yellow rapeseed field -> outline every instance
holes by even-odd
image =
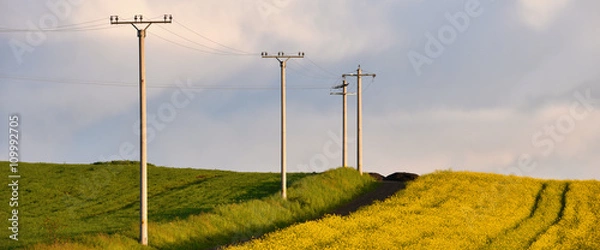
[[[556,181],[478,173],[441,171],[421,177],[387,200],[364,208],[346,217],[333,216],[292,226],[230,249],[600,249],[600,181]]]

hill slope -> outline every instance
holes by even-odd
[[[391,198],[387,200],[365,208],[347,217],[332,216],[319,220],[296,225],[270,234],[265,237],[230,249],[529,249],[600,249],[600,181],[557,181],[463,172],[439,172],[421,177]]]
[[[280,175],[276,173],[244,173],[212,170],[182,169],[149,166],[149,233],[150,249],[203,249],[260,236],[264,233],[301,221],[316,218],[336,206],[371,188],[374,183],[371,179],[349,169],[340,169],[320,174],[288,173],[288,201],[283,201],[278,194],[280,189]],[[62,164],[20,163],[19,171],[22,177],[19,181],[19,242],[8,239],[10,231],[5,229],[5,237],[0,242],[0,249],[29,248],[34,245],[34,249],[140,249],[137,240],[139,213],[139,165],[135,162],[113,162],[98,164]],[[0,218],[10,218],[11,209],[6,202],[4,208],[0,208]],[[0,194],[8,202],[11,195],[10,187],[0,189]]]
[[[67,239],[77,235],[88,233],[113,233],[135,228],[139,214],[139,164],[134,162],[116,162],[112,164],[85,165],[24,163],[20,164],[19,202],[20,230],[18,242],[3,239],[0,244],[0,248],[5,249],[11,246],[23,246],[32,243],[50,241],[56,238]],[[230,204],[268,196],[279,191],[279,174],[257,173],[239,173],[223,171],[188,169],[177,169],[149,166],[149,220],[153,222],[169,221],[178,218],[186,218],[193,214],[212,211],[218,204]],[[0,211],[0,218],[9,218],[10,210],[7,203]],[[291,174],[289,179],[292,183],[308,175],[306,174]],[[2,188],[0,194],[4,197],[10,197],[10,189]]]

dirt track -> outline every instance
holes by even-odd
[[[331,214],[345,216],[355,211],[364,206],[369,205],[378,200],[380,201],[385,199],[391,196],[398,191],[405,188],[405,182],[383,180],[379,186],[374,190],[361,196],[342,206],[333,211]]]

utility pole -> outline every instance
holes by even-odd
[[[347,161],[347,109],[347,97],[348,95],[352,95],[355,93],[348,93],[347,90],[348,83],[347,82],[345,76],[343,76],[343,82],[341,85],[337,85],[331,88],[334,89],[342,89],[342,92],[331,92],[330,95],[342,95],[342,105],[343,109],[342,114],[343,112],[342,119],[342,164],[343,168],[348,166]]]
[[[286,87],[286,64],[289,59],[296,58],[304,58],[304,53],[299,51],[298,55],[286,55],[282,52],[280,52],[276,55],[269,55],[266,51],[261,53],[262,58],[274,58],[278,60],[280,64],[281,72],[281,172],[282,198],[285,199],[287,198],[286,168]]]
[[[147,204],[147,134],[146,129],[147,125],[146,112],[146,93],[145,70],[145,59],[144,40],[146,36],[146,31],[151,24],[156,23],[172,23],[172,16],[165,14],[163,20],[155,21],[144,21],[142,15],[135,15],[133,21],[119,21],[119,17],[115,15],[109,17],[111,24],[131,24],[136,29],[139,42],[139,83],[140,105],[140,238],[139,240],[141,245],[148,245],[148,227]],[[137,25],[143,26],[143,28],[138,27]]]
[[[362,92],[361,85],[361,76],[367,76],[376,77],[376,74],[363,74],[359,64],[357,73],[347,74],[343,74],[343,77],[350,76],[357,76],[357,164],[357,169],[362,176],[362,172],[363,174],[362,167],[362,155],[363,151],[362,144],[362,101],[361,90]]]

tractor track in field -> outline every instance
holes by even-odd
[[[354,199],[348,203],[339,207],[329,214],[344,216],[348,215],[358,210],[362,207],[367,206],[372,204],[376,201],[382,201],[390,197],[398,191],[404,189],[406,186],[406,182],[402,181],[395,181],[383,180],[375,189],[358,197]]]
[[[529,249],[537,240],[553,226],[557,224],[562,219],[566,205],[566,196],[570,189],[568,182],[561,188],[562,190],[559,197],[554,196],[550,196],[546,193],[548,188],[548,183],[543,183],[540,188],[537,194],[529,215],[523,218],[513,226],[505,230],[494,238],[488,239],[488,246],[483,249],[489,248],[490,244],[494,244],[498,240],[502,241],[502,238],[511,233],[517,232],[521,227],[526,225],[529,221],[534,219],[534,217],[539,216],[538,213],[544,213],[539,209],[542,207],[542,203],[560,202],[560,207],[551,223],[539,226],[543,227],[532,236],[526,244]]]
[[[542,195],[547,187],[547,183],[543,183],[538,191],[536,195],[535,200],[531,207],[529,215],[521,219],[513,226],[504,230],[503,232],[493,238],[488,239],[488,244],[493,242],[497,240],[501,235],[505,235],[512,231],[515,231],[521,226],[528,220],[532,219],[536,212],[539,206],[541,199]]]
[[[325,214],[333,215],[346,216],[356,211],[365,206],[370,205],[377,201],[382,201],[390,197],[400,190],[404,189],[409,181],[391,180],[379,180],[379,185],[374,189],[356,198],[355,198],[331,212]],[[219,246],[210,249],[216,250],[223,249],[223,246]],[[237,244],[249,241],[250,240],[242,240],[237,242]]]
[[[557,216],[551,224],[536,235],[532,239],[530,242],[529,247],[530,247],[545,233],[553,226],[557,224],[563,218],[565,207],[566,209],[566,196],[570,189],[570,184],[566,183],[561,193],[561,198],[560,203],[561,201],[561,206],[558,213],[557,212]]]

